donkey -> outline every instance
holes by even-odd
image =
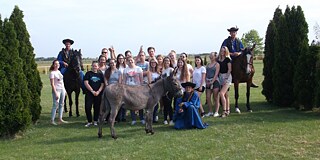
[[[171,72],[170,76],[162,78],[154,83],[149,85],[136,86],[132,86],[121,84],[112,84],[106,87],[103,94],[100,109],[99,124],[98,137],[101,138],[102,136],[102,128],[103,122],[107,115],[110,113],[109,121],[110,125],[111,134],[112,138],[117,139],[117,135],[116,135],[114,127],[115,119],[119,109],[123,105],[127,109],[133,110],[137,110],[146,109],[146,119],[145,130],[147,134],[149,133],[154,134],[154,131],[152,127],[152,121],[153,113],[155,105],[159,102],[160,98],[168,92],[172,93],[176,97],[182,96],[182,91],[179,83]]]

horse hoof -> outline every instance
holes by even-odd
[[[250,109],[248,110],[247,111],[251,113],[252,112],[254,112]]]
[[[74,115],[70,114],[69,113],[69,117],[72,117]]]
[[[102,134],[99,134],[98,132],[98,138],[102,138]]]
[[[112,137],[115,141],[117,138],[117,136],[112,136]]]
[[[77,117],[80,117],[80,114],[77,114]]]
[[[155,132],[153,131],[152,131],[150,132],[152,136]]]

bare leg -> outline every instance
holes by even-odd
[[[206,96],[207,104],[209,109],[209,113],[210,113],[214,112],[212,110],[212,101],[211,103],[212,90],[210,89],[206,89]]]
[[[215,88],[213,91],[214,96],[215,108],[215,112],[218,113],[219,112],[219,108],[220,104],[218,103],[220,103],[219,98],[219,88]]]

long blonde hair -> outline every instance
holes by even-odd
[[[221,61],[222,61],[224,55],[225,58],[229,58],[231,61],[230,53],[227,47],[226,46],[222,46],[220,50],[218,60]],[[226,54],[223,54],[223,48],[225,52],[224,53]]]

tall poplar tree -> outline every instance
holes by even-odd
[[[286,18],[285,16],[280,16],[277,29],[278,33],[278,43],[279,47],[277,47],[275,53],[274,58],[275,58],[273,70],[272,69],[273,79],[274,88],[273,95],[273,102],[277,105],[285,107],[291,106],[292,105],[294,100],[293,89],[293,72],[294,74],[293,68],[294,64],[290,56],[289,47],[290,49],[289,37],[287,25]]]
[[[17,34],[17,41],[18,39],[20,45],[19,46],[18,50],[19,52],[19,56],[22,60],[23,68],[24,73],[26,77],[28,86],[28,90],[32,100],[30,105],[30,109],[32,116],[32,121],[35,122],[39,119],[41,111],[40,100],[42,85],[42,84],[38,69],[37,70],[37,65],[34,58],[35,58],[34,49],[30,41],[30,36],[27,30],[25,22],[23,20],[24,14],[23,16],[23,11],[20,10],[18,6],[15,6],[15,7],[10,17],[10,21],[13,22],[16,34]]]
[[[1,68],[4,72],[7,81],[4,89],[2,95],[3,101],[0,105],[1,105],[2,115],[2,120],[0,124],[1,131],[0,136],[10,136],[14,135],[20,131],[25,130],[31,121],[30,111],[29,106],[31,101],[27,86],[26,78],[23,72],[22,65],[22,61],[19,55],[18,49],[19,45],[15,31],[13,23],[6,18],[3,23],[3,30],[4,36],[1,51],[1,59],[2,63]]]
[[[273,98],[273,75],[272,73],[274,61],[274,57],[277,43],[278,43],[277,31],[276,26],[273,20],[272,19],[269,23],[266,33],[265,41],[264,56],[265,54],[263,61],[264,66],[263,71],[264,79],[262,83],[262,88],[263,86],[262,93],[268,102],[272,102]]]

